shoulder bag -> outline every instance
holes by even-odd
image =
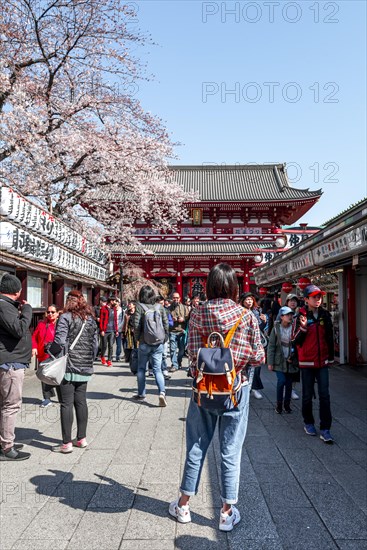
[[[67,361],[69,352],[64,355],[58,358],[56,358],[50,353],[51,358],[45,360],[40,363],[39,367],[36,372],[37,377],[43,382],[48,385],[55,386],[60,385],[64,377],[66,370]],[[84,321],[82,326],[77,336],[71,345],[68,351],[72,351],[77,343],[85,327],[86,321]]]

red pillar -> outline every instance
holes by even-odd
[[[182,300],[183,298],[183,293],[182,280],[182,276],[181,271],[179,271],[176,276],[176,291],[178,292],[181,297]]]
[[[348,331],[348,362],[352,365],[356,365],[356,344],[357,340],[356,331],[356,304],[355,281],[355,271],[349,266],[346,271],[347,285],[347,309]]]
[[[248,260],[244,260],[244,272],[243,287],[243,291],[245,292],[249,292],[250,290],[250,284],[249,277],[250,279],[249,270],[249,262]]]

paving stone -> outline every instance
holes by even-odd
[[[250,437],[246,438],[245,443],[246,451],[249,457],[252,464],[256,463],[259,464],[266,464],[283,463],[284,460],[277,447],[274,443],[270,436],[265,437]]]
[[[119,514],[111,513],[111,509],[96,509],[92,511],[90,509],[84,514],[75,531],[67,547],[69,549],[76,549],[100,550],[106,548],[109,550],[118,550],[120,546],[130,513],[130,508]]]
[[[357,464],[365,470],[367,470],[367,449],[358,450],[358,449],[351,450],[347,449],[343,449],[348,457],[348,461],[350,457],[356,464]]]
[[[136,477],[135,481],[127,481],[128,477],[124,483],[122,483],[107,475],[100,476],[100,482],[88,505],[88,510],[93,510],[102,508],[111,510],[111,513],[125,512],[127,510],[132,506],[135,498],[135,490],[136,486],[139,482]]]
[[[277,532],[264,496],[260,487],[258,484],[248,483],[241,487],[239,496],[239,500],[236,505],[240,512],[242,520],[234,529],[230,536],[241,546],[241,539],[260,540],[277,539]]]
[[[257,482],[261,484],[266,482],[273,483],[278,482],[279,484],[290,483],[295,481],[294,475],[289,467],[284,460],[283,463],[265,464],[259,464],[254,460],[253,467]]]
[[[36,507],[26,508],[22,506],[6,508],[2,506],[1,508],[0,523],[0,546],[1,550],[10,550],[15,543],[23,534],[27,527],[37,515],[38,511]]]
[[[106,449],[108,450],[113,449],[117,449],[120,447],[124,434],[124,430],[127,431],[130,425],[126,424],[119,427],[119,430],[116,430],[116,427],[112,425],[109,426],[100,431],[93,440],[90,445],[90,449]]]
[[[161,538],[174,540],[176,529],[176,521],[168,515],[168,511],[167,502],[145,496],[137,495],[134,501],[134,506],[130,514],[124,537],[126,539],[142,539],[153,540]]]
[[[44,539],[69,539],[74,530],[83,516],[83,510],[73,508],[65,503],[60,502],[58,503],[46,503],[44,507],[40,510],[36,517],[32,520],[20,536],[24,539],[33,539],[37,540]]]
[[[88,465],[92,463],[94,465],[107,465],[116,458],[116,449],[92,449],[91,447],[87,447],[80,455],[79,460],[78,458],[78,463],[84,465]]]
[[[260,487],[270,511],[275,510],[286,510],[289,508],[303,508],[312,507],[312,504],[297,481],[295,480],[289,482],[285,481],[271,482],[264,482],[260,483]]]
[[[292,416],[274,414],[275,378],[263,368],[264,400],[251,400],[248,432],[242,455],[238,506],[243,519],[230,534],[220,533],[217,525],[220,507],[220,456],[218,436],[214,437],[205,461],[198,495],[191,498],[192,524],[181,525],[168,515],[168,503],[178,496],[180,479],[185,458],[185,417],[191,393],[188,380],[178,372],[168,384],[169,406],[163,409],[156,406],[157,391],[154,381],[147,381],[149,395],[147,404],[132,403],[131,397],[136,387],[136,379],[128,374],[127,368],[107,371],[96,364],[97,373],[89,384],[91,417],[88,427],[89,448],[64,455],[50,452],[50,448],[60,442],[59,406],[42,411],[33,396],[41,394],[36,376],[27,374],[24,394],[28,399],[24,413],[18,419],[17,438],[27,442],[33,457],[20,465],[8,463],[1,468],[2,521],[0,540],[1,550],[59,548],[117,550],[230,549],[263,550],[325,550],[338,547],[344,550],[360,550],[367,547],[365,530],[367,449],[362,428],[366,423],[366,405],[362,395],[367,387],[355,373],[341,368],[331,375],[332,406],[337,415],[332,428],[337,441],[334,446],[326,446],[318,439],[304,435],[299,402],[294,403]],[[318,417],[318,406],[315,402],[315,413]]]
[[[334,542],[336,542],[340,550],[366,550],[367,546],[367,539],[361,540],[342,540],[338,539]]]
[[[121,543],[119,550],[174,550],[177,548],[173,539],[169,540],[164,540],[160,538],[156,540],[151,539],[147,540],[140,540],[136,539],[132,540],[124,539]]]
[[[348,533],[348,536],[353,539],[362,539],[367,540],[367,517],[358,507],[340,486],[335,482],[330,483],[304,484],[304,490],[330,532],[334,538],[342,538],[343,534]],[[329,506],[332,501],[332,507]]]
[[[165,478],[171,481],[177,480],[177,484],[180,481],[178,465],[180,462],[181,451],[178,449],[171,449],[167,450],[151,450],[148,455],[145,469],[143,473],[142,482],[148,482],[156,477],[163,474]]]
[[[222,549],[224,550],[228,548],[228,539],[226,534],[218,530],[218,522],[217,517],[211,521],[212,526],[205,526],[200,522],[190,523],[185,525],[179,524],[177,526],[177,532],[175,541],[177,549],[184,550],[208,550]]]
[[[64,539],[65,540],[57,539],[53,539],[46,538],[48,539],[33,540],[35,539],[19,539],[11,548],[11,550],[62,550],[66,549],[69,541]],[[8,550],[4,547],[0,547],[4,550]]]
[[[317,457],[313,451],[306,448],[302,450],[298,449],[283,449],[282,451],[285,459],[298,481],[302,483],[307,483],[318,482],[323,483],[328,481],[332,482],[333,478],[329,471]],[[320,444],[320,441],[314,442]]]
[[[276,527],[276,530],[282,542],[284,548],[288,550],[299,549],[305,550],[314,548],[320,550],[338,549],[329,533],[323,524],[315,510],[311,508],[290,508],[285,511],[281,509],[276,510],[272,510],[272,517]]]
[[[254,540],[250,540],[243,538],[242,541],[242,547],[246,550],[283,550],[283,546],[279,538],[274,539],[260,540],[262,539]],[[233,537],[233,533],[235,536],[235,532],[232,532],[228,537],[228,548],[231,550],[238,550],[239,547],[237,537]]]
[[[358,418],[354,415],[344,413],[342,416],[337,413],[335,415],[335,420],[337,420],[341,425],[360,439],[365,443],[367,443],[367,423]]]

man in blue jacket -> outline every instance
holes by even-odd
[[[0,461],[10,461],[25,460],[30,457],[30,453],[21,451],[22,444],[14,444],[16,416],[21,407],[22,399],[22,393],[25,370],[31,361],[32,345],[31,335],[29,329],[32,317],[32,307],[24,301],[21,305],[18,300],[21,293],[21,282],[16,276],[5,273],[0,282],[0,434],[1,446]]]

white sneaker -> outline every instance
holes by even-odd
[[[291,397],[294,400],[299,400],[299,395],[294,391],[296,390],[292,390]]]
[[[164,378],[168,380],[171,379],[171,376],[169,372],[167,371],[169,370],[165,370],[163,371],[162,371]]]
[[[183,523],[187,523],[191,522],[191,518],[190,509],[189,505],[182,506],[178,506],[179,498],[175,501],[170,503],[169,508],[169,514],[177,519],[178,522]]]
[[[167,405],[167,403],[166,398],[164,393],[160,393],[159,396],[159,406],[162,407],[166,407]]]
[[[235,525],[239,523],[241,519],[241,517],[239,511],[236,507],[232,505],[231,508],[231,514],[222,512],[222,510],[221,509],[219,525],[219,530],[224,531],[231,531]]]
[[[263,398],[262,394],[257,390],[253,389],[252,388],[251,393],[256,399],[261,399]]]

